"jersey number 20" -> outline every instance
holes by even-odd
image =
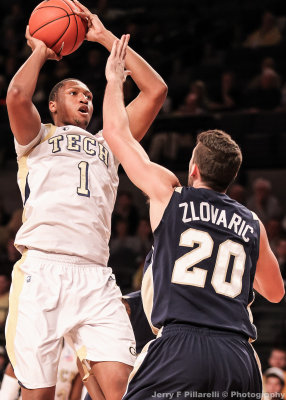
[[[188,285],[200,287],[204,288],[208,270],[194,266],[212,255],[214,242],[210,235],[206,232],[190,228],[181,234],[179,246],[193,247],[195,243],[200,245],[175,261],[172,277],[172,282],[178,284]],[[240,294],[242,287],[242,277],[244,272],[246,255],[242,245],[231,240],[227,240],[220,244],[217,255],[214,269],[211,281],[213,287],[217,293],[233,298]],[[230,282],[226,282],[226,277],[231,255],[234,257]]]

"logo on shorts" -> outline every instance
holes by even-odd
[[[29,283],[31,280],[31,275],[28,275],[26,278],[26,282]]]
[[[110,275],[108,280],[111,281],[111,280],[115,280],[115,275],[113,274],[111,275]]]
[[[131,355],[136,356],[137,355],[136,350],[134,347],[130,346],[129,349],[129,350],[131,354]]]

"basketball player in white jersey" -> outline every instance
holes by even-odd
[[[69,79],[61,82],[51,91],[49,107],[55,124],[44,125],[32,100],[40,70],[48,59],[59,60],[58,56],[42,42],[31,37],[27,28],[26,37],[32,53],[13,78],[8,88],[7,105],[11,128],[14,135],[19,168],[18,181],[24,203],[23,224],[16,237],[15,244],[22,253],[22,258],[14,267],[10,298],[10,305],[6,328],[6,341],[8,354],[17,378],[21,384],[23,400],[54,400],[58,364],[64,335],[72,343],[86,373],[86,377],[94,373],[106,400],[121,400],[135,358],[134,337],[128,316],[121,301],[121,294],[111,270],[106,266],[109,256],[108,243],[110,235],[111,215],[115,200],[118,182],[117,170],[118,164],[101,134],[93,135],[86,131],[93,112],[92,95],[85,84],[75,79]],[[126,64],[140,91],[138,95],[127,107],[131,130],[137,141],[143,137],[160,109],[166,96],[167,88],[163,80],[137,53],[127,48]],[[87,40],[100,43],[110,51],[116,37],[102,25],[97,16],[90,13],[88,9],[77,2],[82,11],[80,15],[88,19]]]

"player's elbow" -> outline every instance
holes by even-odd
[[[8,108],[9,108],[9,105],[13,105],[13,106],[17,105],[17,106],[28,103],[28,99],[24,92],[21,88],[12,85],[12,86],[8,88],[6,100]]]
[[[168,88],[165,82],[163,80],[159,82],[156,88],[153,89],[153,92],[154,100],[159,103],[163,104],[166,98],[168,92]]]

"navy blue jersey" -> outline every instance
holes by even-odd
[[[252,339],[256,339],[256,330],[252,322],[250,306],[254,299],[253,288],[253,283],[259,251],[260,230],[258,218],[248,209],[224,194],[207,189],[197,189],[190,187],[183,187],[175,190],[165,211],[161,221],[154,233],[154,246],[146,260],[142,288],[142,295],[145,312],[154,332],[166,325],[177,323],[185,323],[199,326],[236,332],[243,334]]]

